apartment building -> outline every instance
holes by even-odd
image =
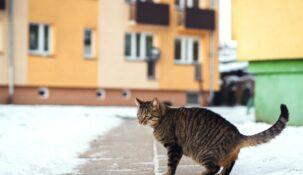
[[[128,1],[86,0],[10,0],[5,2],[7,7],[2,13],[1,19],[8,18],[13,20],[2,20],[13,25],[2,25],[13,28],[4,31],[13,32],[12,39],[2,39],[5,47],[4,51],[1,55],[1,63],[3,73],[0,77],[1,102],[4,103],[8,99],[17,104],[68,104],[91,105],[133,105],[135,96],[145,99],[156,97],[164,101],[170,102],[175,105],[198,104],[207,104],[211,93],[218,90],[218,56],[217,51],[218,39],[217,35],[216,4],[213,0],[186,0]],[[12,68],[8,66],[9,60],[13,61]],[[7,47],[11,42],[14,46]]]
[[[249,71],[255,75],[255,96],[256,114],[257,120],[269,122],[275,122],[279,113],[279,105],[283,103],[287,104],[290,110],[291,117],[289,123],[293,125],[303,125],[303,104],[302,100],[303,78],[303,25],[302,21],[303,17],[303,1],[297,0],[290,1],[278,0],[269,0],[265,1],[259,0],[255,1],[247,0],[232,0],[233,18],[233,37],[238,43],[237,55],[240,60],[249,61]]]

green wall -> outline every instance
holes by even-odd
[[[256,84],[255,91],[255,95],[256,117],[258,121],[262,121],[272,123],[276,121],[279,115],[280,111],[279,107],[282,102],[287,105],[289,109],[290,113],[290,120],[289,124],[294,125],[303,125],[303,59],[301,60],[264,61],[260,61],[250,62],[249,69],[250,72],[255,75]]]

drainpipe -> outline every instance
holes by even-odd
[[[212,100],[214,95],[214,91],[215,75],[215,43],[214,39],[215,40],[214,36],[215,32],[213,31],[211,31],[210,34],[210,43],[209,41],[210,47],[210,61],[209,65],[210,73],[210,81],[209,90],[210,88],[209,95],[209,104]],[[216,0],[210,0],[210,8],[214,10],[217,8],[215,8],[216,4]]]
[[[14,0],[10,0],[9,6],[8,9],[8,49],[8,95],[7,102],[8,104],[12,104],[13,103],[14,89],[14,15]]]

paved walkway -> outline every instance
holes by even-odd
[[[88,159],[88,163],[79,167],[79,174],[88,175],[154,175],[152,174],[158,175],[166,171],[166,151],[163,146],[159,144],[153,139],[152,130],[148,127],[144,127],[139,125],[136,120],[126,120],[123,124],[109,132],[108,134],[92,142],[90,150],[80,155],[81,158]],[[178,168],[177,175],[197,174],[202,171],[202,167],[196,164],[188,158],[183,157],[181,162]]]

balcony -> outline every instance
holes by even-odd
[[[215,30],[215,12],[216,11],[207,9],[191,8],[186,8],[183,10],[178,12],[178,24],[188,29],[208,30],[213,31],[211,30]]]
[[[148,2],[144,2],[138,1],[138,2],[130,4],[130,20],[135,22],[139,24],[155,25],[168,26],[169,24],[169,5],[167,4]]]
[[[6,0],[0,0],[0,10],[5,10],[6,6]]]

